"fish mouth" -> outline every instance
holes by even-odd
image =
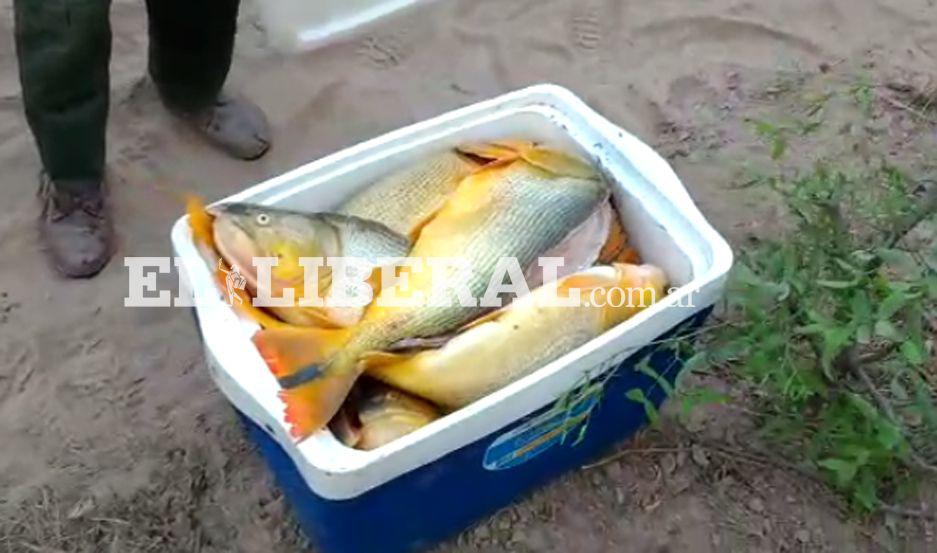
[[[256,244],[247,231],[237,222],[236,218],[231,217],[231,212],[224,210],[218,210],[213,213],[210,209],[209,213],[215,216],[214,227],[214,237],[216,248],[223,259],[230,265],[237,268],[242,275],[247,278],[252,287],[256,287],[256,276],[254,272],[254,258],[263,256]]]

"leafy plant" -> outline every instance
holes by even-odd
[[[866,115],[870,115],[874,106],[875,100],[875,85],[867,75],[863,75],[857,79],[850,90],[850,92],[855,102]]]
[[[789,128],[765,121],[759,120],[753,120],[754,129],[761,139],[770,145],[771,155],[772,159],[776,160],[781,158],[787,150],[788,142],[788,134]]]
[[[817,115],[821,113],[821,109],[808,112],[808,119],[792,119],[784,123],[777,123],[759,119],[751,119],[749,122],[760,139],[769,146],[771,158],[775,160],[781,159],[787,152],[791,137],[805,136],[814,132],[822,126],[822,120]]]
[[[658,425],[660,418],[657,406],[646,396],[659,388],[663,391],[667,399],[679,401],[681,407],[680,416],[686,421],[696,408],[711,405],[727,403],[725,395],[710,389],[687,384],[687,377],[695,373],[706,362],[707,354],[694,350],[694,335],[665,340],[657,345],[663,350],[668,350],[672,355],[671,361],[661,374],[651,366],[651,355],[647,356],[636,365],[635,370],[653,379],[654,383],[647,392],[638,388],[630,390],[625,394],[628,399],[641,405],[652,425]],[[676,370],[675,382],[673,386],[668,379]],[[677,335],[683,334],[678,330]]]
[[[786,455],[813,466],[861,510],[874,510],[884,498],[913,483],[916,474],[937,470],[937,424],[934,386],[923,369],[932,358],[933,336],[923,331],[937,308],[937,274],[913,252],[900,249],[900,238],[935,207],[917,197],[904,174],[887,164],[851,174],[819,163],[813,170],[792,176],[783,174],[763,180],[781,195],[795,222],[793,229],[780,239],[762,241],[742,253],[729,287],[727,311],[732,324],[722,326],[710,340],[709,359],[727,362],[734,374],[749,382],[760,398],[762,430]],[[777,132],[765,123],[757,133],[767,137],[772,156],[778,158]]]

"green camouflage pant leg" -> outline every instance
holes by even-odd
[[[231,63],[236,32],[239,0],[147,0],[150,34],[150,48],[149,55],[150,73],[157,86],[164,101],[169,107],[179,111],[189,112],[210,106],[218,95],[227,77]]]
[[[14,0],[15,36],[26,115],[38,146],[44,168],[52,179],[58,181],[99,181],[103,175],[105,160],[105,133],[109,102],[109,64],[111,45],[109,17],[110,0]]]

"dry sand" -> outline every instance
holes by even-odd
[[[743,154],[753,141],[750,135],[720,132],[725,119],[758,103],[740,92],[782,70],[811,73],[823,64],[861,66],[874,75],[903,71],[937,72],[937,11],[932,0],[654,0],[441,0],[383,22],[341,43],[301,57],[284,58],[266,48],[251,5],[245,6],[231,86],[259,102],[274,125],[275,149],[262,161],[248,164],[229,160],[205,146],[164,112],[149,85],[138,83],[145,69],[145,16],[141,1],[114,1],[113,105],[109,133],[109,169],[121,238],[118,257],[96,280],[66,283],[51,272],[37,249],[35,187],[39,164],[22,114],[13,45],[11,1],[0,2],[0,471],[0,551],[297,551],[299,541],[286,507],[203,366],[198,337],[185,309],[124,309],[128,278],[121,257],[170,255],[167,232],[182,210],[159,186],[218,198],[351,144],[456,107],[536,82],[555,82],[571,88],[614,121],[664,149],[711,220],[735,241],[774,216],[773,206],[759,194],[729,190],[734,168],[694,154],[733,142]],[[768,470],[755,471],[761,485],[723,466],[689,462],[676,454],[662,459],[665,486],[656,459],[635,458],[567,478],[443,547],[442,551],[588,551],[877,550],[867,531],[843,521],[821,492]],[[911,542],[910,550],[937,550],[924,539]]]

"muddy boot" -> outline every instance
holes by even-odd
[[[263,112],[253,103],[245,99],[237,98],[221,93],[211,106],[198,112],[180,115],[211,143],[235,158],[249,161],[258,159],[268,152],[271,145],[269,125]]]
[[[94,276],[105,267],[113,253],[114,245],[114,233],[111,218],[102,185],[92,183],[63,187],[58,187],[43,175],[39,193],[42,209],[40,221],[40,233],[50,260],[54,267],[63,275],[70,278],[86,278]]]

